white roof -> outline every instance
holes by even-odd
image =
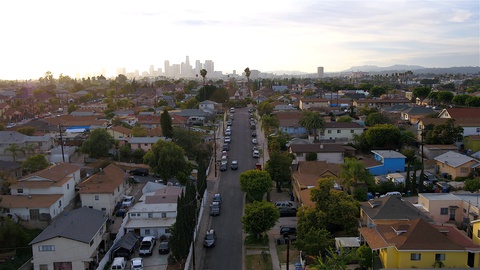
[[[399,152],[391,150],[372,150],[371,152],[378,155],[383,157],[386,158],[406,158],[404,155]]]
[[[445,153],[434,158],[435,160],[448,165],[455,168],[473,160],[478,162],[477,160],[473,158],[456,152],[450,151]]]

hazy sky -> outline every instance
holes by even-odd
[[[231,73],[235,70],[240,74],[247,67],[265,72],[276,70],[301,71],[315,73],[318,66],[323,66],[326,72],[341,71],[357,65],[369,65],[386,66],[397,64],[419,65],[427,67],[480,66],[480,5],[478,0],[466,1],[449,0],[445,1],[389,0],[376,1],[298,0],[244,0],[240,1],[214,0],[195,1],[191,0],[137,0],[133,1],[79,0],[18,0],[0,2],[0,21],[2,37],[0,44],[0,79],[14,79],[39,78],[47,71],[51,71],[56,78],[60,73],[71,75],[98,72],[105,68],[108,76],[115,75],[116,67],[125,67],[129,73],[135,70],[146,71],[152,65],[163,70],[164,60],[169,60],[171,64],[181,64],[188,54],[191,64],[196,60],[214,60],[215,70]]]

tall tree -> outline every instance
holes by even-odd
[[[318,131],[319,129],[323,129],[325,125],[325,121],[318,112],[307,111],[303,111],[302,115],[299,121],[299,124],[304,127],[305,127],[308,131],[310,135],[312,130],[313,130],[314,137],[314,141],[319,141],[318,136]]]
[[[271,179],[275,180],[277,191],[281,191],[282,186],[291,185],[291,171],[290,169],[292,161],[292,157],[288,154],[283,153],[279,151],[275,151],[270,154],[269,159],[266,164],[265,169],[269,174]]]
[[[413,91],[414,96],[420,99],[421,104],[425,98],[427,98],[431,91],[431,88],[429,87],[423,86],[425,87],[416,87]]]
[[[144,159],[144,163],[148,164],[152,168],[153,172],[159,174],[161,178],[165,181],[177,176],[179,173],[183,173],[189,175],[191,171],[191,167],[189,163],[185,158],[185,151],[181,147],[170,141],[160,140],[153,144],[151,149],[145,154]]]
[[[253,97],[252,92],[252,90],[250,88],[250,80],[249,78],[251,74],[251,72],[248,66],[244,71],[245,73],[246,78],[247,76],[247,88],[251,96]]]
[[[206,95],[205,86],[207,71],[206,69],[201,69],[200,72],[201,77],[202,75],[203,80],[204,96],[204,100],[206,100]]]
[[[373,177],[367,169],[366,171],[364,164],[359,161],[355,158],[345,158],[344,164],[340,164],[341,171],[340,169],[339,177],[343,179],[342,183],[344,187],[348,190],[352,186],[354,186],[359,183],[365,183],[370,186],[372,186],[374,181]]]
[[[264,233],[268,231],[274,227],[277,222],[279,218],[279,212],[272,203],[264,201],[255,201],[252,203],[246,205],[245,209],[245,213],[241,220],[242,222],[243,229],[247,234],[255,236],[258,238]]]
[[[425,139],[425,143],[430,144],[452,144],[459,141],[463,138],[463,128],[460,126],[455,126],[455,119],[448,119],[444,124],[440,124],[435,126],[432,130],[427,131]]]
[[[28,157],[25,161],[22,162],[21,168],[28,173],[34,173],[34,172],[42,170],[48,167],[50,164],[44,155],[41,154],[37,155]]]
[[[174,132],[173,133],[172,119],[167,110],[165,108],[161,115],[160,122],[162,130],[163,135],[167,138],[173,138]]]
[[[15,163],[18,155],[18,153],[23,153],[24,155],[24,151],[23,148],[16,144],[13,144],[8,147],[4,149],[4,153],[9,152],[13,153],[12,154],[12,158]]]
[[[94,129],[90,134],[88,138],[81,147],[81,151],[88,154],[90,157],[95,158],[107,157],[110,149],[115,145],[115,141],[113,137],[104,129]]]
[[[246,196],[249,201],[262,201],[264,196],[270,189],[272,185],[272,181],[270,176],[267,171],[252,170],[248,170],[240,174],[240,186],[242,191],[246,192]]]
[[[270,134],[272,130],[278,129],[279,126],[279,122],[278,118],[274,115],[270,115],[264,114],[261,119],[262,123],[261,125],[262,129],[266,134]]]

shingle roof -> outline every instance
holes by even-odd
[[[396,151],[390,150],[372,150],[371,152],[380,156],[384,158],[406,158],[404,155]]]
[[[373,199],[366,202],[361,202],[361,208],[363,212],[369,216],[372,220],[410,220],[414,219],[421,218],[431,221],[431,219],[424,215],[418,210],[409,202],[403,201],[400,196],[384,196],[386,197]]]
[[[128,128],[121,126],[114,126],[110,129],[112,129],[112,131],[118,132],[126,135],[130,135],[132,132],[132,130]]]
[[[98,194],[103,193],[112,193],[126,180],[127,174],[124,170],[114,164],[110,164],[102,170],[100,171],[78,184],[79,194],[89,194],[94,193]]]
[[[339,129],[344,128],[348,129],[355,128],[361,128],[361,129],[365,128],[358,123],[356,122],[326,122],[324,128],[326,129],[330,128]]]
[[[445,111],[447,111],[451,118],[457,119],[458,118],[478,118],[478,117],[480,114],[480,108],[446,108]],[[444,111],[441,112],[444,113]]]
[[[63,196],[63,194],[41,194],[39,195],[33,194],[31,195],[4,195],[0,196],[1,200],[0,201],[0,207],[8,209],[9,208],[49,208]]]
[[[129,143],[132,144],[136,143],[145,144],[153,144],[157,142],[157,141],[161,139],[161,137],[133,137],[129,139]]]
[[[78,170],[80,170],[80,166],[70,163],[59,163],[46,169],[30,174],[20,179],[15,183],[10,186],[15,189],[20,187],[29,188],[47,188],[53,186],[61,186],[67,181],[73,177],[72,174]]]
[[[97,210],[86,207],[82,207],[59,215],[52,221],[50,225],[39,234],[35,239],[30,242],[30,245],[39,243],[53,238],[60,237],[69,239],[85,243],[89,243],[105,223],[107,219],[102,211]]]
[[[290,148],[293,153],[307,153],[311,152],[316,153],[342,152],[342,154],[345,150],[343,146],[344,145],[336,144],[321,144],[315,143],[313,144],[292,144],[291,143]]]

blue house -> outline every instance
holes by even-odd
[[[406,157],[402,154],[396,151],[390,150],[374,150],[370,151],[374,154],[374,160],[381,164],[371,166],[366,168],[371,174],[376,175],[382,175],[390,173],[401,172],[405,172],[405,161]]]

